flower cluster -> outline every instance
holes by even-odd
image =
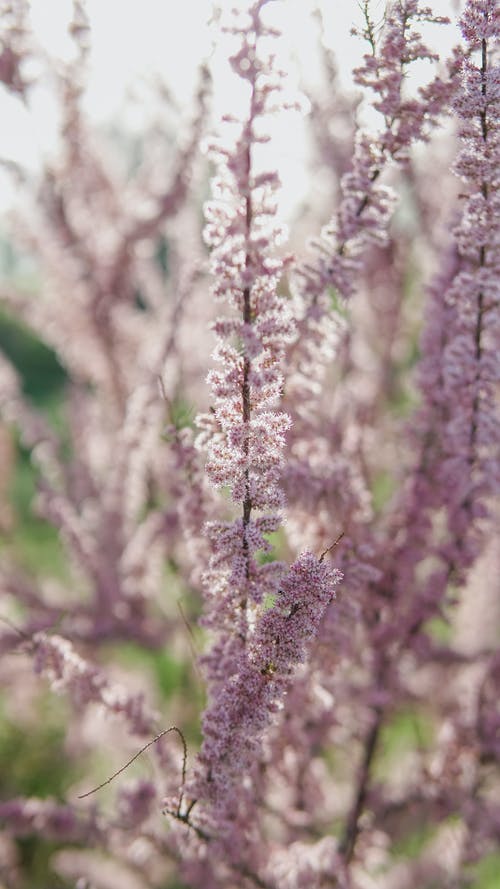
[[[471,50],[462,64],[462,85],[455,98],[454,109],[459,119],[462,146],[453,168],[467,189],[461,215],[453,230],[455,244],[451,250],[448,264],[430,291],[427,322],[423,333],[420,383],[423,394],[421,417],[422,450],[417,512],[425,522],[423,506],[444,513],[445,521],[436,545],[436,551],[444,567],[433,577],[442,591],[451,576],[455,582],[462,578],[481,550],[492,502],[498,493],[499,479],[496,452],[500,427],[495,389],[499,378],[498,350],[499,324],[498,320],[500,253],[498,218],[500,208],[498,174],[500,151],[498,117],[499,69],[494,60],[495,34],[498,41],[498,11],[495,3],[468,3],[462,19],[462,29]],[[432,538],[425,541],[427,548],[432,544]]]
[[[257,126],[278,90],[284,74],[272,67],[272,59],[261,57],[261,41],[277,34],[263,22],[263,1],[250,6],[248,25],[230,29],[242,45],[231,61],[234,71],[248,83],[248,116],[241,123],[231,150],[218,149],[219,167],[213,186],[216,200],[207,206],[206,238],[212,248],[213,295],[226,301],[236,316],[218,318],[213,326],[220,341],[213,356],[224,368],[210,372],[209,381],[215,400],[213,414],[198,419],[203,429],[201,441],[208,444],[207,474],[215,486],[229,486],[233,502],[242,504],[242,517],[228,522],[211,522],[206,526],[213,553],[205,579],[208,595],[203,623],[217,633],[216,643],[203,659],[211,696],[203,720],[204,741],[199,759],[200,776],[189,791],[197,798],[211,801],[211,827],[234,848],[235,827],[242,822],[243,807],[234,793],[239,774],[257,763],[263,733],[284,692],[283,679],[304,657],[304,645],[314,637],[338,576],[310,554],[300,558],[289,570],[276,561],[259,564],[255,554],[270,552],[267,536],[279,528],[283,496],[278,484],[289,417],[276,409],[284,382],[280,362],[293,332],[289,310],[277,287],[284,265],[274,254],[282,232],[272,221],[276,210],[272,196],[278,185],[277,173],[256,173],[252,146],[264,140]],[[275,605],[266,613],[266,601],[275,597]]]
[[[380,133],[357,132],[351,167],[341,178],[339,208],[317,237],[309,241],[314,255],[293,267],[292,284],[297,303],[298,336],[290,355],[291,368],[296,370],[290,389],[291,402],[304,390],[304,377],[317,376],[320,368],[308,352],[309,343],[314,340],[316,352],[322,348],[327,363],[336,348],[343,322],[331,323],[331,289],[342,299],[353,297],[369,248],[387,243],[389,226],[396,200],[394,190],[380,181],[391,161],[404,165],[409,150],[416,141],[426,138],[426,128],[436,120],[453,91],[453,78],[443,81],[438,75],[413,98],[406,97],[403,88],[411,64],[423,59],[436,61],[438,57],[427,48],[415,26],[422,20],[442,25],[449,20],[435,15],[417,0],[404,0],[389,4],[388,13],[379,35],[370,17],[370,6],[367,0],[363,7],[367,26],[361,36],[369,43],[370,53],[364,56],[364,64],[353,72],[357,83],[374,90],[378,98],[375,106],[384,118]]]
[[[216,829],[234,834],[235,820],[243,814],[241,801],[234,790],[243,773],[251,777],[257,768],[262,735],[276,712],[282,708],[284,696],[298,666],[305,661],[308,646],[317,634],[326,609],[332,600],[336,586],[341,576],[339,572],[309,553],[304,553],[294,563],[284,578],[274,604],[258,618],[247,647],[232,666],[233,675],[220,682],[220,688],[212,705],[205,714],[203,721],[204,743],[199,763],[206,768],[205,793],[214,803]]]

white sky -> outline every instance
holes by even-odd
[[[214,34],[207,23],[211,13],[212,0],[87,0],[86,6],[91,24],[91,55],[86,103],[88,115],[98,123],[118,122],[129,130],[139,132],[144,124],[145,83],[159,74],[165,80],[181,107],[189,105],[200,61],[210,53]],[[53,154],[56,145],[57,107],[48,90],[41,86],[34,92],[29,111],[0,87],[0,157],[12,159],[34,171],[39,167],[41,157]],[[285,0],[270,7],[283,31],[285,53],[297,58],[306,77],[313,82],[317,77],[317,25],[312,14],[315,0]],[[361,22],[357,0],[322,0],[328,42],[335,50],[343,82],[350,85],[350,71],[360,60],[365,49],[361,40],[350,35],[352,24]],[[33,28],[38,40],[51,56],[64,59],[71,55],[72,45],[67,33],[72,0],[31,0]],[[305,144],[297,122],[290,119],[276,135],[276,149],[281,170],[298,184],[303,176]],[[226,69],[223,50],[212,58],[217,112],[237,108],[239,100],[237,81]],[[444,55],[458,37],[457,26],[436,28],[428,37]],[[428,0],[434,11],[454,18],[453,0]],[[10,205],[13,196],[3,175],[0,179],[0,208]],[[237,5],[242,0],[221,0],[225,9]],[[383,0],[373,0],[374,11],[385,8]],[[125,99],[132,93],[137,99],[132,105]]]

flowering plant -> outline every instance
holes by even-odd
[[[426,29],[453,25],[417,0],[390,0],[380,23],[366,0],[357,34],[368,50],[352,75],[380,125],[354,124],[357,100],[338,89],[331,50],[320,44],[329,82],[294,95],[281,60],[280,3],[251,0],[214,15],[218,42],[228,48],[228,71],[241,88],[240,114],[224,113],[216,126],[209,122],[211,71],[202,65],[188,132],[165,178],[156,164],[155,132],[145,134],[143,164],[128,177],[111,170],[82,108],[90,29],[84,5],[75,0],[70,27],[75,57],[63,67],[50,68],[61,100],[61,157],[40,171],[32,214],[18,213],[8,232],[19,262],[37,261],[36,294],[18,272],[4,277],[5,330],[26,337],[25,324],[56,369],[56,411],[30,390],[30,369],[12,339],[4,339],[0,379],[6,471],[37,486],[29,520],[44,537],[50,563],[30,562],[19,521],[21,502],[7,503],[8,479],[0,492],[6,542],[0,576],[2,670],[6,735],[44,744],[44,723],[57,727],[62,768],[52,781],[29,765],[30,748],[0,747],[0,755],[28,766],[1,779],[0,880],[10,889],[50,884],[105,889],[119,881],[139,889],[262,887],[266,889],[488,887],[488,868],[498,868],[500,758],[498,560],[499,424],[499,11],[495,0],[466,0],[460,22],[462,41],[444,60],[427,44]],[[297,120],[306,107],[329,207],[313,200],[302,210],[313,234],[305,250],[292,230],[292,253],[285,253],[273,120]],[[5,91],[30,108],[29,62],[48,63],[34,42],[28,2],[17,0],[4,8],[0,76]],[[204,248],[199,235],[199,196],[209,175],[213,198],[204,204]],[[35,185],[18,165],[8,168],[31,201]],[[410,73],[420,65],[430,74],[420,87]],[[42,852],[42,873],[37,873],[29,842]],[[208,370],[207,388],[200,396],[199,377]]]

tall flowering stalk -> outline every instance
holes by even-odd
[[[414,634],[424,621],[424,614],[439,609],[450,583],[460,588],[488,538],[492,506],[499,489],[499,472],[496,451],[500,426],[495,390],[499,376],[498,340],[499,336],[498,279],[500,268],[499,186],[498,177],[500,150],[498,117],[499,67],[494,54],[498,51],[499,21],[497,5],[486,0],[468,2],[460,24],[469,49],[462,65],[462,84],[453,104],[459,120],[462,145],[453,169],[468,191],[460,196],[465,205],[453,232],[455,241],[434,285],[430,289],[426,322],[421,340],[422,358],[419,369],[419,381],[423,397],[417,427],[420,437],[420,455],[409,489],[404,527],[408,529],[406,541],[391,555],[397,564],[395,586],[402,600],[410,582],[414,584],[418,563],[432,552],[437,566],[428,577],[421,596],[414,600],[408,611],[408,623]],[[436,527],[431,515],[441,518]]]
[[[230,61],[234,72],[247,83],[248,112],[243,120],[226,119],[226,127],[237,127],[237,134],[229,149],[218,143],[212,147],[219,167],[213,183],[214,200],[206,206],[206,240],[212,248],[213,296],[227,303],[231,314],[215,321],[213,327],[219,341],[213,357],[224,366],[208,375],[214,399],[213,412],[198,419],[203,429],[200,441],[208,444],[207,474],[214,485],[230,487],[232,501],[240,505],[240,516],[231,521],[208,523],[207,531],[213,550],[205,580],[207,606],[203,623],[218,635],[212,649],[203,659],[211,698],[203,719],[204,741],[199,759],[198,777],[190,791],[195,797],[210,800],[211,829],[238,849],[244,836],[243,818],[252,796],[250,783],[236,795],[235,782],[241,783],[241,772],[255,769],[263,730],[272,718],[294,669],[305,657],[304,645],[316,634],[321,617],[333,594],[337,573],[309,553],[301,556],[289,571],[278,561],[259,562],[258,554],[272,551],[266,536],[279,528],[284,500],[278,484],[289,417],[278,408],[283,382],[281,359],[294,331],[287,305],[276,289],[285,264],[274,252],[284,233],[276,223],[274,194],[279,184],[276,172],[257,172],[254,154],[258,145],[268,140],[262,133],[262,118],[279,104],[283,73],[275,68],[273,55],[264,55],[262,44],[278,34],[263,21],[264,0],[259,0],[249,7],[246,22],[228,28],[241,45]]]
[[[373,418],[376,407],[375,390],[385,399],[388,381],[395,383],[391,356],[379,381],[373,371],[361,397],[352,395],[363,387],[353,382],[357,331],[353,323],[351,331],[334,304],[353,299],[366,277],[367,300],[387,332],[390,325],[398,326],[397,315],[402,296],[405,259],[395,274],[395,249],[389,233],[396,201],[395,189],[387,181],[396,170],[411,170],[411,150],[416,142],[426,141],[456,88],[457,52],[447,64],[445,77],[437,71],[426,86],[413,93],[408,85],[413,64],[425,60],[435,66],[438,58],[425,43],[420,32],[422,21],[442,26],[447,20],[415,0],[388,3],[382,27],[375,27],[369,2],[363,2],[365,25],[361,35],[370,47],[353,76],[358,85],[375,93],[374,106],[381,115],[381,125],[377,132],[357,131],[350,168],[340,179],[338,205],[319,236],[311,240],[312,256],[291,266],[291,281],[297,333],[287,352],[288,370],[284,403],[294,418],[284,482],[292,506],[299,509],[296,525],[293,516],[288,528],[301,534],[306,530],[308,540],[324,539],[325,529],[335,515],[334,533],[346,532],[340,549],[355,590],[358,578],[377,573],[373,566],[374,544],[371,528],[372,512],[369,472],[370,457],[362,452],[372,448]],[[319,407],[325,374],[336,356],[343,365],[334,398]],[[377,302],[386,301],[390,322],[381,319]],[[372,264],[379,271],[381,296],[377,294]],[[396,294],[389,300],[387,295],[394,283]]]
[[[331,359],[344,326],[341,317],[332,313],[329,291],[332,287],[343,300],[352,297],[356,290],[367,252],[370,247],[384,245],[388,239],[388,229],[396,201],[394,190],[380,181],[391,163],[407,164],[410,147],[417,141],[425,139],[453,91],[453,79],[436,76],[413,97],[406,96],[405,81],[412,64],[420,60],[436,62],[438,58],[424,43],[418,29],[420,22],[447,23],[447,19],[435,15],[429,7],[423,7],[419,0],[399,0],[389,3],[383,26],[378,34],[371,17],[369,0],[363,0],[365,27],[361,34],[370,46],[362,65],[353,72],[357,85],[374,90],[377,100],[373,106],[382,114],[383,124],[378,133],[357,131],[351,168],[341,178],[338,208],[316,238],[311,238],[312,256],[293,266],[292,285],[297,304],[298,334],[288,355],[293,371],[289,393],[291,403],[317,390],[316,378],[324,373],[324,367]],[[456,68],[450,63],[450,73]]]
[[[499,302],[500,250],[500,135],[499,112],[500,90],[500,11],[495,0],[470,0],[460,21],[469,52],[462,69],[462,87],[455,102],[455,111],[459,118],[462,146],[454,169],[466,187],[465,204],[460,221],[454,232],[462,264],[444,299],[454,308],[443,359],[443,383],[449,406],[449,413],[443,437],[444,461],[442,471],[442,483],[447,493],[447,521],[450,539],[445,548],[445,558],[454,564],[459,576],[477,556],[478,548],[477,532],[500,488],[500,474],[496,457],[500,428],[496,386],[500,377],[500,356],[498,347],[500,332]]]
[[[230,150],[214,143],[212,150],[219,163],[218,175],[213,182],[214,201],[207,205],[205,239],[212,248],[213,296],[227,302],[235,315],[218,319],[213,326],[219,341],[213,357],[224,367],[209,374],[209,382],[215,401],[212,416],[199,418],[209,435],[208,477],[215,486],[230,486],[233,501],[241,504],[241,519],[230,527],[211,526],[210,535],[218,551],[218,536],[225,556],[233,554],[231,584],[237,584],[241,592],[241,632],[246,634],[247,602],[260,602],[262,597],[262,578],[269,571],[256,563],[253,554],[258,549],[267,547],[262,535],[277,529],[277,517],[254,518],[255,511],[274,510],[283,506],[283,499],[277,484],[283,459],[284,435],[290,424],[289,417],[276,409],[283,381],[280,365],[285,346],[293,333],[292,321],[285,302],[276,292],[284,261],[273,254],[284,233],[274,220],[275,212],[274,194],[279,184],[277,173],[256,173],[253,153],[257,145],[268,140],[259,131],[260,120],[267,111],[270,99],[279,89],[282,72],[272,72],[257,52],[258,42],[274,33],[261,22],[261,8],[266,4],[260,1],[250,9],[251,25],[248,30],[231,29],[242,39],[241,50],[230,59],[233,70],[248,83],[249,91],[248,117],[244,122],[228,121],[227,126],[240,126],[240,132]]]
[[[372,790],[372,772],[384,723],[395,698],[402,694],[397,675],[400,658],[413,647],[417,660],[427,664],[434,645],[424,630],[428,619],[442,614],[453,585],[454,591],[463,587],[491,532],[491,507],[498,492],[498,409],[494,395],[498,377],[498,275],[499,254],[498,195],[498,67],[494,61],[499,32],[498,6],[486,0],[468,2],[461,23],[468,50],[462,65],[462,84],[453,105],[461,120],[460,133],[463,143],[454,168],[468,188],[465,206],[454,232],[456,242],[443,258],[441,270],[430,291],[428,315],[421,343],[422,358],[418,373],[424,401],[417,416],[421,438],[419,456],[408,486],[409,496],[393,511],[388,530],[395,540],[388,540],[376,563],[382,570],[379,578],[370,584],[377,613],[365,615],[373,667],[371,697],[375,701],[365,737],[353,799],[340,846],[344,859],[350,864],[355,857],[361,815]],[[467,818],[468,837],[463,854],[465,862],[484,831],[486,799],[481,797],[481,753],[459,793],[472,796],[479,825]],[[478,754],[469,740],[474,718],[464,719],[453,738],[457,745],[459,737],[472,759]],[[441,805],[451,812],[457,805],[457,798],[440,772]],[[464,752],[445,753],[456,764]],[[493,669],[489,663],[485,670],[485,686]]]

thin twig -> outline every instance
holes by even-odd
[[[200,683],[203,687],[203,680],[197,663],[198,655],[199,654],[196,647],[197,643],[196,638],[190,625],[182,605],[181,599],[179,598],[176,603],[184,625],[188,635],[188,643],[193,661],[193,665]]]
[[[184,735],[180,729],[176,726],[172,726],[164,730],[147,743],[119,769],[103,782],[91,790],[76,797],[79,799],[83,799],[91,795],[111,783],[114,779],[128,768],[141,754],[167,734],[173,731],[177,733],[181,740],[183,747],[182,777],[178,808],[179,812],[181,807],[186,776],[187,756],[187,747]]]
[[[165,386],[163,378],[161,374],[158,374],[158,377],[157,377],[161,395],[167,407],[169,415],[169,419],[171,420],[171,404],[170,400],[167,395]]]
[[[0,621],[8,626],[22,638],[27,641],[31,641],[31,637],[12,622],[7,618],[3,616],[0,616]]]
[[[320,555],[319,560],[320,564],[323,561],[325,557],[333,548],[337,546],[340,541],[344,536],[345,532],[342,531],[335,541]]]
[[[343,834],[339,843],[339,852],[343,856],[345,864],[349,865],[353,857],[359,832],[359,821],[362,814],[370,780],[372,763],[375,755],[382,726],[384,715],[384,710],[378,710],[375,715],[365,740],[364,746],[363,757],[360,767],[353,803],[345,825]]]

